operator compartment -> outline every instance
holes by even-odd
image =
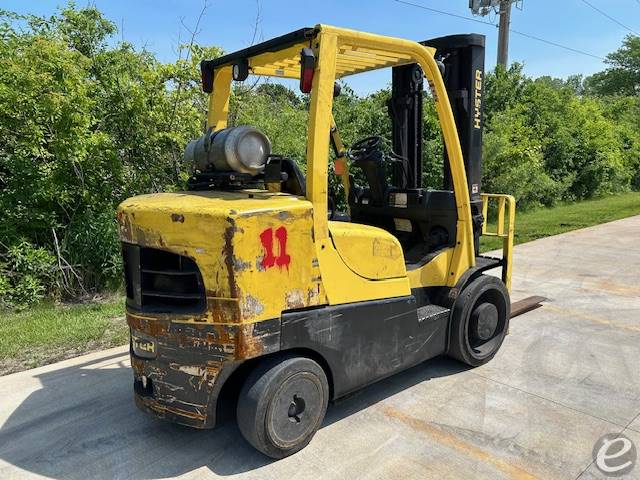
[[[415,269],[425,264],[443,249],[454,246],[456,241],[457,211],[454,192],[450,190],[437,190],[426,188],[409,188],[390,185],[387,179],[389,175],[388,166],[392,166],[405,175],[409,167],[406,158],[393,152],[386,153],[381,149],[382,137],[370,136],[355,143],[350,152],[353,163],[362,173],[366,185],[362,187],[356,184],[354,175],[350,177],[350,193],[348,201],[352,222],[375,226],[388,232],[396,238],[403,254],[407,269]],[[408,183],[398,179],[396,183]]]
[[[369,188],[356,193],[350,205],[351,217],[353,221],[374,225],[391,233],[397,238],[404,252],[404,259],[407,269],[417,268],[442,249],[455,245],[457,214],[454,195],[452,191],[425,189],[404,189],[388,188],[383,199],[380,203],[373,201]]]

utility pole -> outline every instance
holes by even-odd
[[[501,0],[499,14],[500,14],[498,48],[497,63],[507,68],[508,64],[509,32],[510,24],[511,8],[512,0]]]

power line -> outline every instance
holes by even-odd
[[[598,8],[586,0],[581,0],[582,2],[591,8],[607,18],[622,27],[634,34],[640,36],[640,34],[630,28],[619,21],[602,10]],[[635,0],[639,2],[640,4],[640,0]]]
[[[528,38],[560,48],[600,60],[607,60],[603,57],[593,54],[577,49],[570,47],[532,35],[512,29],[510,29],[511,32],[522,36]]]
[[[395,2],[404,4],[420,8],[426,10],[445,15],[457,18],[474,22],[491,26],[496,27],[496,24],[478,19],[452,13],[417,4],[402,0],[394,0]]]
[[[604,61],[606,58],[564,45],[513,29],[509,29],[510,32],[527,38],[576,53]],[[489,22],[452,13],[436,9],[404,0],[394,0],[395,2],[415,7],[436,13],[469,21],[496,27],[494,23]],[[640,4],[640,0],[636,0],[638,1]]]

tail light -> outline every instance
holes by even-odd
[[[300,89],[302,93],[311,93],[314,72],[315,66],[315,56],[313,50],[310,48],[303,48],[301,52],[301,58]]]
[[[211,93],[213,90],[213,70],[209,66],[207,61],[203,60],[200,64],[201,74],[201,83],[203,92],[207,93]]]

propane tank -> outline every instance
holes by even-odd
[[[256,175],[262,172],[271,152],[271,143],[267,136],[253,127],[243,125],[224,129],[214,132],[211,128],[201,137],[188,143],[185,152],[184,159],[197,170],[202,172],[214,170],[219,171],[235,171],[239,173],[245,173]]]

